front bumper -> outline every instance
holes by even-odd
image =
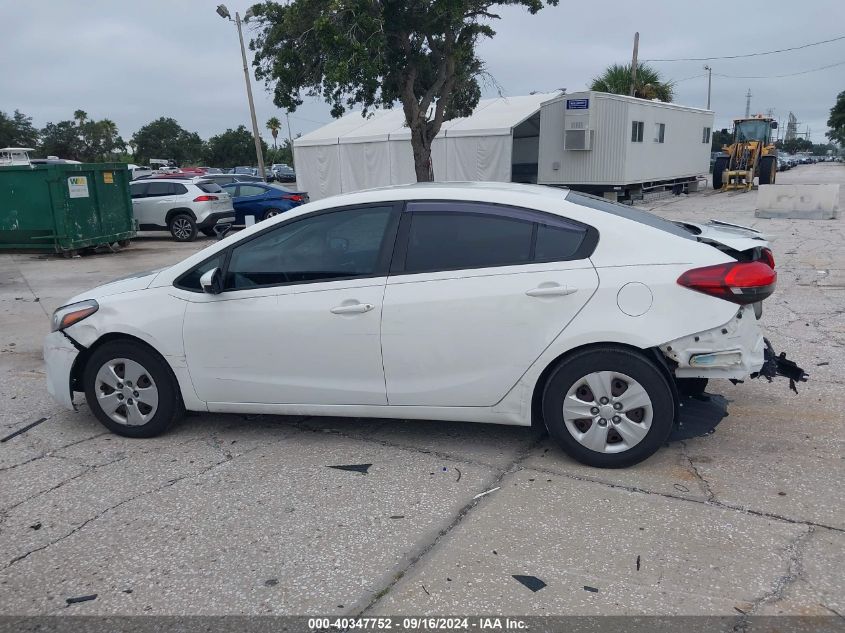
[[[58,331],[49,334],[44,340],[43,353],[46,369],[47,388],[52,397],[61,405],[67,409],[74,410],[73,395],[71,388],[71,374],[73,366],[79,354],[79,350],[72,343],[62,332]]]

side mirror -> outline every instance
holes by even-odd
[[[771,123],[771,127],[772,129],[776,129],[778,128],[778,124],[776,121],[772,121]]]
[[[222,293],[223,289],[222,273],[219,268],[215,267],[202,275],[200,279],[200,285],[205,293],[216,295]]]

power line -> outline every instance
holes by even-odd
[[[845,61],[841,61],[841,62],[803,71],[793,73],[777,75],[759,76],[741,76],[729,75],[714,73],[714,76],[725,78],[740,79],[763,79],[784,78],[798,76],[840,66],[845,65]]]
[[[649,62],[668,62],[691,61],[706,61],[744,58],[774,54],[798,50],[845,39],[845,35],[829,39],[793,47],[762,52],[725,56],[720,56],[693,58],[654,59],[641,60]]]

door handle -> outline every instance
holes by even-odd
[[[542,286],[526,291],[526,296],[536,297],[559,296],[564,296],[572,294],[578,291],[574,288],[570,288],[562,286],[555,285],[553,286]]]
[[[347,314],[364,313],[372,310],[374,306],[370,304],[355,303],[357,304],[336,306],[329,311],[334,314]]]

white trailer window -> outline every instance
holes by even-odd
[[[643,142],[644,132],[644,122],[640,121],[632,121],[631,142]]]
[[[665,135],[665,123],[656,123],[655,126],[654,142],[659,143],[664,143]]]
[[[711,142],[711,128],[709,127],[704,127],[703,130],[702,139],[702,143],[703,143],[707,144]]]

